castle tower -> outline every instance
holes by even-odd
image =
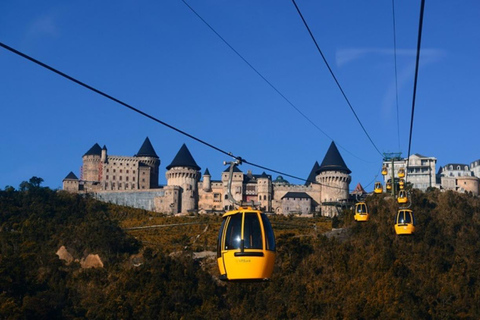
[[[231,187],[231,193],[233,197],[237,202],[241,202],[244,200],[243,193],[244,174],[235,164],[233,168]],[[223,203],[223,208],[226,210],[230,210],[234,208],[232,201],[228,197],[228,182],[230,178],[230,167],[226,167],[228,168],[223,171],[222,176],[223,192],[224,196]]]
[[[273,190],[271,177],[269,177],[264,171],[261,176],[257,179],[257,192],[260,204],[260,206],[266,210],[268,212],[272,211],[271,210],[272,190]]]
[[[351,170],[347,167],[333,140],[317,173],[316,181],[321,184],[321,200],[322,208],[321,206],[322,215],[332,217],[337,214],[336,208],[334,205],[340,201],[348,199],[349,191],[349,184],[351,180],[351,175],[350,177]]]
[[[83,163],[81,180],[92,182],[99,182],[101,179],[101,157],[102,149],[96,142],[82,157]]]
[[[204,173],[203,177],[203,181],[202,186],[203,190],[207,192],[211,191],[211,176],[209,172],[208,168],[207,168]]]
[[[107,149],[105,144],[101,151],[101,163],[107,163]]]
[[[149,189],[158,188],[159,168],[161,162],[154,149],[148,137],[147,137],[140,148],[138,152],[134,157],[139,160],[138,177],[138,181],[139,189]]]
[[[76,175],[72,172],[70,172],[63,180],[63,190],[75,193],[79,191],[79,180]]]
[[[165,167],[167,168],[166,177],[168,186],[180,186],[179,212],[185,213],[197,209],[198,197],[198,192],[197,187],[200,177],[200,168],[196,163],[186,145],[184,143],[169,166]]]

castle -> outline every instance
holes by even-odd
[[[71,171],[63,181],[63,189],[70,192],[91,194],[99,200],[170,214],[199,212],[204,213],[223,212],[232,208],[228,195],[229,168],[222,172],[221,180],[213,180],[207,168],[202,175],[199,167],[184,143],[172,161],[166,168],[167,186],[158,186],[159,168],[161,162],[150,141],[147,137],[134,157],[108,155],[106,145],[102,149],[97,143],[82,156],[83,164],[80,174],[80,179]],[[331,217],[336,215],[339,203],[345,202],[349,196],[350,172],[333,141],[321,164],[315,163],[305,185],[292,184],[280,176],[273,180],[270,174],[254,174],[250,171],[243,173],[237,165],[233,169],[231,188],[231,194],[237,201],[253,204],[268,212],[279,214],[321,215]]]

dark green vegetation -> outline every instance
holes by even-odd
[[[414,192],[413,208],[417,221],[417,233],[413,236],[398,237],[394,234],[393,221],[397,206],[391,198],[383,195],[366,199],[372,215],[369,223],[354,223],[351,214],[346,213],[338,222],[348,229],[348,238],[328,238],[321,233],[328,223],[321,219],[272,218],[277,238],[277,260],[272,281],[265,283],[219,283],[214,259],[194,260],[191,251],[213,251],[220,217],[195,217],[171,218],[139,210],[103,204],[91,199],[52,190],[30,183],[19,191],[10,188],[0,191],[0,319],[123,319],[190,319],[194,318],[227,319],[234,318],[261,319],[303,318],[330,319],[338,318],[357,319],[391,318],[414,319],[461,318],[480,319],[480,200],[472,196],[434,190],[426,193]],[[55,253],[63,244],[77,260],[91,253],[99,254],[105,268],[81,269],[79,262],[65,263]],[[166,227],[145,231],[123,231],[122,228],[141,225],[187,223],[202,223],[180,227]],[[131,256],[143,256],[135,266]]]

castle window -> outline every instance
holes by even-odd
[[[122,173],[122,169],[120,169],[120,173]]]
[[[129,177],[127,175],[126,180],[127,181],[129,181]]]
[[[129,172],[129,170],[126,170],[127,175]],[[128,165],[128,164],[127,163],[127,165]]]
[[[109,172],[109,169],[106,169],[106,172]]]
[[[110,179],[109,178],[108,174],[107,176],[106,174],[106,180]]]
[[[113,169],[114,174],[116,171],[116,169]]]
[[[120,182],[122,180],[122,176],[120,176],[119,178]]]
[[[112,179],[115,180],[115,176],[114,175]]]
[[[262,200],[266,200],[266,195],[264,195],[264,199]]]
[[[124,164],[120,163],[120,167],[121,166]]]
[[[133,170],[133,174],[137,173],[135,172],[137,171]]]
[[[132,181],[135,181],[135,177],[132,177]]]

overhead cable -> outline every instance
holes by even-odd
[[[306,182],[308,180],[293,175],[269,168],[250,162],[242,158],[213,145],[186,132],[175,127],[163,121],[120,100],[75,78],[48,65],[1,42],[0,41],[0,46],[32,62],[57,74],[79,85],[105,97],[125,107],[150,119],[179,133],[186,136],[223,154],[238,160],[241,162],[249,164],[252,166],[282,175]],[[337,188],[334,186],[327,186],[333,188]],[[314,183],[321,184],[316,182]]]
[[[392,13],[393,19],[392,17],[393,25],[393,34],[394,56],[394,60],[395,82],[395,90],[396,102],[397,124],[397,132],[398,144],[399,150],[401,150],[400,141],[400,132],[399,113],[398,92],[398,84],[397,63],[397,54],[396,33],[396,29],[395,8],[395,0],[392,0]]]
[[[331,137],[324,131],[305,114],[292,102],[275,86],[247,60],[223,37],[192,7],[184,0],[181,0],[202,22],[227,46],[246,64],[263,80],[279,95],[294,109],[304,118],[323,134],[332,141],[335,140]],[[366,160],[362,159],[343,147],[337,143],[339,147],[353,156],[358,159],[367,162]]]
[[[412,135],[413,131],[414,115],[416,99],[417,86],[418,78],[419,62],[421,50],[421,43],[423,23],[425,0],[421,0],[421,4],[419,22],[418,33],[417,46],[416,59],[415,72],[413,92],[410,128],[409,139],[407,159],[407,171],[408,173],[409,160],[411,149]]]
[[[363,125],[353,107],[340,84],[335,75],[318,44],[314,36],[309,27],[300,10],[295,1],[296,0],[292,0],[293,3],[306,28],[316,47],[328,69],[330,73],[338,87],[356,119],[371,143],[378,153],[382,156],[382,154],[375,144]]]

